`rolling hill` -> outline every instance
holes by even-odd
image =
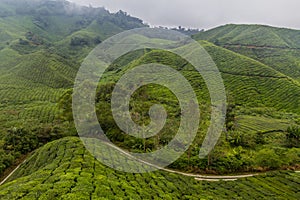
[[[0,186],[0,199],[121,199],[246,199],[297,199],[299,195],[299,173],[291,171],[278,171],[265,173],[258,176],[240,179],[234,182],[208,182],[169,172],[162,171],[146,174],[131,174],[118,172],[99,163],[93,157],[84,147],[79,138],[66,136],[78,136],[74,125],[71,105],[74,80],[81,63],[93,48],[109,37],[123,31],[147,26],[139,19],[133,17],[122,11],[111,13],[103,8],[81,7],[63,0],[54,1],[0,0],[0,173],[13,164],[18,156],[33,152],[4,185]],[[197,136],[188,151],[167,168],[183,172],[224,174],[265,172],[271,170],[298,169],[300,161],[300,143],[299,139],[300,127],[300,31],[259,25],[236,25],[230,24],[200,33],[193,36],[205,49],[216,64],[223,78],[228,100],[226,125],[216,148],[204,159],[199,159],[199,149],[210,123],[211,105],[208,91],[203,79],[190,63],[172,53],[154,49],[144,49],[132,52],[119,58],[108,68],[97,90],[96,106],[99,123],[103,126],[107,135],[116,145],[129,151],[142,153],[158,150],[170,142],[180,123],[180,111],[177,99],[171,91],[157,85],[144,86],[135,92],[130,103],[131,113],[135,122],[141,125],[149,123],[149,108],[154,104],[162,104],[168,112],[168,121],[159,135],[145,140],[134,138],[123,133],[114,121],[111,111],[111,93],[120,77],[128,71],[142,64],[158,63],[170,66],[181,73],[189,82],[197,95],[201,112],[201,120]],[[143,40],[152,38],[137,38]]]
[[[0,118],[2,129],[12,127],[1,122],[8,119],[17,121],[30,119],[45,122],[51,122],[57,113],[54,105],[63,94],[66,88],[71,88],[77,71],[83,59],[93,47],[108,37],[124,30],[141,27],[145,27],[141,20],[132,17],[121,11],[117,13],[113,14],[102,8],[97,8],[81,7],[66,1],[22,1],[18,0],[8,1],[2,0],[0,4],[1,13],[0,24],[0,56],[1,60],[0,67],[0,73],[1,107]],[[49,118],[43,116],[48,115],[47,110],[54,111]],[[10,104],[19,105],[19,107],[10,107]],[[19,113],[17,117],[8,113]],[[27,114],[32,112],[35,114]]]
[[[253,45],[258,46],[264,47],[265,46],[269,47],[288,48],[300,48],[300,40],[299,31],[285,28],[280,28],[272,27],[264,25],[240,25],[231,24],[222,26],[194,35],[194,39],[199,40],[205,40],[222,45],[231,44],[249,46]]]
[[[1,142],[1,160],[0,170],[2,174],[4,169],[11,165],[13,161],[12,157],[18,157],[19,153],[6,146],[4,141],[7,140],[8,133],[26,129],[30,132],[38,132],[41,137],[40,145],[45,142],[51,137],[61,135],[61,131],[54,130],[63,127],[74,135],[75,131],[68,126],[55,120],[61,111],[57,108],[57,103],[67,89],[72,88],[75,76],[83,58],[98,44],[106,38],[122,31],[134,28],[145,27],[142,20],[132,17],[122,11],[115,13],[111,13],[103,8],[82,7],[66,1],[46,1],[0,0],[0,56],[1,60],[0,67],[0,128]],[[34,149],[35,144],[28,149]],[[8,153],[2,153],[5,148]]]
[[[178,100],[166,88],[155,86],[144,87],[137,91],[132,99],[130,106],[133,116],[139,116],[135,122],[139,124],[145,124],[149,123],[148,109],[154,104],[161,104],[166,108],[169,117],[165,126],[158,136],[152,137],[146,140],[136,139],[126,135],[115,123],[111,112],[111,94],[115,84],[123,74],[137,66],[150,63],[158,63],[170,66],[179,71],[191,84],[198,97],[201,108],[201,121],[197,136],[190,150],[169,167],[186,171],[196,171],[206,172],[210,170],[220,173],[257,170],[262,169],[276,169],[290,165],[296,165],[299,161],[299,148],[289,148],[286,137],[288,127],[299,123],[299,84],[291,78],[260,62],[250,58],[204,41],[199,41],[212,57],[221,72],[229,99],[229,103],[235,108],[228,114],[234,115],[227,122],[227,128],[214,152],[204,160],[199,159],[199,150],[208,127],[210,118],[210,101],[207,89],[201,76],[190,64],[173,54],[157,50],[148,50],[133,52],[117,60],[106,72],[97,92],[97,106],[99,123],[103,126],[107,136],[121,147],[132,151],[142,152],[151,151],[161,148],[168,143],[173,137],[179,124]],[[71,110],[71,91],[63,99],[60,103],[65,110],[64,116],[71,122],[73,120]],[[260,160],[260,156],[272,157],[276,159],[267,164]],[[290,155],[282,159],[277,159],[284,155]]]
[[[300,76],[299,56],[300,48],[300,30],[295,30],[283,28],[277,28],[259,25],[226,25],[204,32],[200,33],[194,36],[195,39],[207,40],[213,43],[257,60],[298,81]]]
[[[254,199],[297,199],[299,194],[299,173],[289,171],[283,172],[272,172],[248,178],[244,178],[234,182],[214,182],[198,181],[191,177],[187,177],[166,172],[158,172],[143,174],[131,174],[118,172],[104,166],[97,161],[84,147],[79,138],[68,137],[48,144],[35,152],[32,156],[27,159],[10,179],[7,184],[0,186],[0,198],[4,200],[9,199],[117,199],[208,199],[243,199],[247,198]]]

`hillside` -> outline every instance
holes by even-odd
[[[42,148],[38,150],[23,164],[11,178],[8,183],[0,187],[0,198],[4,200],[7,199],[75,199],[118,199],[122,198],[147,199],[223,199],[231,198],[240,199],[268,199],[272,198],[279,199],[298,199],[299,177],[299,173],[289,172],[272,172],[254,177],[246,178],[233,182],[212,182],[198,181],[193,178],[160,171],[154,173],[140,174],[126,174],[118,172],[104,166],[97,161],[87,152],[78,138],[65,138],[46,145]]]
[[[24,120],[33,120],[43,122],[51,122],[57,113],[54,103],[56,103],[65,90],[63,89],[72,87],[74,78],[83,58],[99,43],[109,37],[124,30],[146,26],[140,20],[132,17],[121,11],[117,13],[113,14],[102,8],[83,7],[64,1],[29,1],[13,0],[11,1],[1,0],[0,5],[1,14],[0,21],[0,56],[1,60],[0,69],[1,78],[0,83],[1,97],[0,120],[2,128],[12,127],[2,122],[8,119],[17,121]],[[48,117],[44,116],[48,110],[52,115]],[[17,106],[10,107],[12,104]]]
[[[173,137],[179,125],[179,118],[178,101],[170,91],[163,87],[151,85],[140,88],[133,97],[130,104],[131,112],[137,124],[145,124],[149,123],[148,109],[154,104],[162,104],[168,112],[168,119],[164,128],[157,136],[144,140],[134,138],[125,134],[115,123],[111,111],[111,95],[114,85],[125,72],[139,65],[150,63],[158,63],[170,66],[179,71],[191,83],[200,103],[201,113],[201,121],[197,136],[189,151],[169,167],[185,171],[204,172],[212,170],[216,173],[230,173],[244,171],[275,169],[284,168],[290,165],[297,165],[299,161],[299,150],[297,145],[290,146],[287,138],[287,128],[299,124],[299,101],[300,87],[294,80],[266,65],[255,60],[203,41],[200,42],[212,57],[221,72],[225,85],[230,107],[226,124],[226,128],[217,146],[210,156],[202,160],[199,159],[199,150],[208,127],[210,118],[210,101],[208,91],[203,79],[193,67],[176,55],[158,50],[149,50],[133,52],[117,60],[106,72],[97,92],[97,108],[99,122],[109,138],[121,147],[136,152],[154,151],[166,145]],[[72,121],[71,100],[71,92],[66,94],[60,104],[65,110],[63,114],[65,119]],[[275,159],[265,164],[265,159],[270,156]],[[284,155],[284,159],[279,159]]]
[[[106,38],[122,31],[134,28],[145,27],[142,20],[132,17],[122,11],[111,13],[103,8],[82,7],[63,0],[55,1],[48,1],[0,0],[0,56],[1,60],[0,67],[0,120],[1,150],[0,173],[12,163],[14,157],[18,157],[20,152],[17,148],[22,149],[22,145],[28,146],[22,153],[33,149],[52,139],[61,137],[61,135],[75,135],[76,131],[70,128],[68,124],[57,121],[56,117],[60,112],[56,104],[68,88],[72,88],[75,76],[83,58],[98,44]],[[21,146],[7,144],[10,132],[14,137],[15,132],[31,133],[31,142],[20,141]]]
[[[110,140],[122,149],[137,153],[153,152],[166,146],[173,138],[180,124],[181,112],[179,102],[173,92],[164,87],[154,84],[141,87],[133,95],[130,101],[130,113],[134,122],[140,125],[146,125],[150,123],[149,110],[153,104],[162,104],[168,113],[168,119],[160,133],[147,139],[135,138],[123,132],[114,121],[111,110],[111,96],[116,83],[126,72],[142,64],[157,63],[169,66],[182,74],[191,85],[197,96],[201,113],[201,119],[196,137],[191,146],[179,159],[168,167],[169,172],[161,171],[145,174],[132,174],[118,172],[97,162],[85,148],[79,138],[69,136],[77,136],[72,114],[72,89],[76,74],[86,56],[99,44],[109,37],[126,30],[148,26],[140,19],[133,17],[122,11],[111,13],[103,8],[84,7],[61,0],[0,0],[0,173],[3,178],[4,171],[15,163],[16,159],[31,153],[27,159],[0,189],[0,199],[179,199],[297,199],[299,195],[299,173],[294,172],[300,166],[300,31],[259,25],[227,25],[196,34],[193,38],[201,44],[216,64],[224,81],[227,98],[227,112],[224,130],[214,150],[203,159],[199,159],[200,148],[210,123],[212,106],[208,90],[203,78],[189,62],[172,53],[156,49],[143,49],[128,53],[117,59],[107,70],[97,88],[96,103],[96,112],[99,122]],[[182,172],[198,174],[218,174],[263,173],[258,176],[243,178],[233,182],[206,182],[182,175]],[[132,39],[145,41],[153,39],[134,35]],[[159,40],[160,43],[169,44],[169,40]],[[172,173],[172,169],[180,173]],[[181,83],[175,80],[179,87]]]
[[[300,86],[294,79],[270,66],[253,58],[226,49],[205,41],[199,41],[212,57],[222,74],[228,96],[229,105],[235,107],[230,111],[231,119],[227,119],[227,132],[224,132],[217,148],[207,160],[199,160],[198,155],[200,146],[209,124],[209,96],[204,82],[200,75],[185,61],[173,55],[156,50],[146,50],[133,53],[117,60],[105,74],[106,80],[102,82],[103,90],[100,89],[97,107],[100,121],[105,127],[110,138],[120,146],[137,151],[152,151],[168,143],[172,137],[179,123],[179,117],[178,102],[168,90],[157,87],[150,87],[142,89],[139,94],[146,97],[139,100],[137,95],[132,103],[133,113],[140,113],[144,116],[138,123],[145,123],[148,119],[148,108],[155,103],[164,104],[169,112],[170,119],[163,130],[159,141],[152,137],[144,143],[140,140],[134,140],[121,132],[114,122],[109,110],[110,106],[108,98],[111,95],[104,92],[111,91],[113,85],[122,74],[138,65],[155,62],[171,66],[182,73],[191,83],[198,96],[202,113],[202,119],[196,140],[188,152],[171,166],[176,169],[206,172],[212,170],[217,173],[225,173],[243,171],[256,170],[262,167],[266,170],[270,168],[279,168],[297,164],[298,159],[292,159],[298,155],[298,150],[290,149],[296,145],[289,146],[286,136],[286,129],[299,123]],[[32,150],[40,144],[65,135],[75,135],[76,131],[72,123],[71,102],[71,93],[65,91],[72,87],[75,75],[82,59],[93,47],[111,34],[130,28],[144,26],[139,19],[132,18],[122,11],[112,15],[103,9],[98,9],[83,7],[79,8],[61,0],[58,5],[45,3],[31,4],[27,5],[29,11],[33,5],[37,10],[47,8],[49,13],[43,16],[43,20],[49,21],[49,25],[42,28],[32,19],[40,15],[38,11],[31,14],[27,12],[18,13],[16,8],[15,15],[7,16],[3,20],[11,19],[15,22],[22,18],[27,23],[15,24],[8,27],[23,29],[24,38],[9,43],[6,48],[1,51],[6,60],[1,68],[4,74],[0,82],[3,97],[1,110],[4,141],[3,150],[9,150],[22,149],[23,142],[17,145],[13,144],[15,132],[29,132],[33,134],[32,145],[28,150]],[[261,154],[278,157],[288,154],[285,161],[275,160],[272,167],[256,159]],[[46,43],[35,44],[37,38]],[[85,20],[87,24],[83,25],[79,23],[80,19]],[[62,10],[52,9],[54,5],[64,9]],[[55,34],[55,28],[60,29],[60,34]],[[12,126],[16,129],[4,131]],[[271,148],[270,152],[263,151]]]
[[[195,39],[207,40],[215,44],[257,60],[298,81],[300,80],[300,62],[299,58],[300,48],[300,31],[296,30],[258,25],[226,25],[204,32],[200,33],[194,36]]]
[[[299,31],[290,29],[273,27],[262,25],[239,25],[229,24],[212,29],[195,35],[194,39],[200,40],[205,40],[222,45],[230,44],[241,45],[253,45],[263,47],[265,46],[270,47],[293,48],[300,48],[300,40]]]

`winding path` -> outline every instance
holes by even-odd
[[[189,177],[193,177],[196,179],[194,180],[203,181],[209,181],[213,182],[220,181],[235,181],[239,179],[244,178],[256,176],[259,174],[247,174],[243,175],[225,176],[211,176],[198,174],[188,173],[178,171],[160,167],[158,166],[147,162],[136,158],[134,157],[129,153],[109,143],[105,143],[110,147],[113,148],[119,151],[123,154],[131,158],[139,161],[140,162],[156,168],[163,171],[176,174],[185,176]],[[4,184],[19,168],[20,166],[26,162],[26,160],[25,160],[17,166],[0,184],[0,186]]]
[[[244,178],[256,176],[259,174],[247,174],[243,175],[225,176],[214,176],[202,175],[198,174],[186,173],[161,167],[137,158],[133,156],[129,153],[119,148],[112,144],[108,143],[106,143],[109,147],[113,148],[119,151],[126,156],[130,157],[131,158],[140,162],[156,168],[163,171],[167,172],[181,175],[189,177],[193,177],[197,180],[202,181],[235,181],[239,179]]]
[[[17,171],[22,164],[26,162],[26,160],[25,160],[20,164],[8,175],[6,177],[0,184],[0,186],[4,184],[13,174]]]

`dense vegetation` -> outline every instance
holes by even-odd
[[[111,95],[114,85],[125,72],[141,64],[154,63],[159,63],[171,66],[182,73],[190,82],[198,96],[201,108],[201,121],[199,131],[194,143],[183,156],[169,167],[186,171],[201,172],[228,173],[244,171],[258,171],[285,168],[298,165],[300,152],[298,146],[291,146],[291,142],[288,138],[288,127],[292,126],[298,129],[299,109],[299,101],[300,87],[288,77],[259,62],[205,42],[201,43],[211,55],[222,73],[228,94],[227,131],[223,133],[216,148],[207,158],[200,160],[198,156],[201,144],[209,123],[209,97],[207,89],[201,76],[185,61],[173,54],[155,50],[147,50],[134,52],[119,59],[108,69],[98,89],[96,102],[99,122],[109,138],[119,146],[133,151],[144,152],[154,151],[166,145],[173,137],[179,125],[179,117],[178,102],[175,96],[166,88],[153,85],[140,88],[133,96],[130,106],[133,120],[139,124],[146,124],[150,121],[148,111],[151,105],[159,103],[165,107],[168,113],[168,120],[163,130],[157,135],[146,140],[136,139],[123,133],[115,123],[111,111]],[[71,91],[64,95],[59,104],[63,111],[62,117],[72,122],[71,99]],[[292,113],[284,112],[283,108]],[[273,160],[267,161],[270,156]],[[293,97],[287,99],[287,95]],[[300,139],[294,139],[294,143]]]
[[[198,34],[192,37],[198,40],[205,40],[210,41],[219,45],[235,44],[237,45],[248,46],[270,47],[293,48],[300,48],[300,40],[299,31],[290,29],[282,28],[277,28],[264,25],[240,25],[228,24],[230,25],[221,26]]]
[[[112,14],[103,8],[81,7],[65,1],[47,1],[0,0],[0,173],[13,164],[18,157],[31,152],[44,145],[31,156],[0,190],[0,199],[39,199],[71,198],[94,199],[103,198],[166,199],[219,199],[230,198],[243,199],[247,198],[258,199],[296,199],[299,191],[299,174],[288,171],[273,172],[235,182],[208,183],[196,181],[192,178],[161,172],[146,174],[126,174],[114,171],[100,164],[86,151],[78,138],[69,137],[51,143],[47,143],[68,136],[76,136],[71,105],[72,87],[76,73],[86,55],[97,45],[110,36],[125,30],[147,26],[141,20],[130,16],[122,11]],[[131,137],[123,133],[117,126],[113,119],[110,108],[110,98],[116,82],[127,71],[141,64],[158,63],[168,65],[179,71],[191,84],[197,95],[201,112],[201,120],[197,136],[193,144],[183,156],[169,167],[180,171],[199,173],[236,173],[299,168],[300,158],[300,65],[299,54],[300,44],[299,31],[256,25],[227,25],[198,34],[194,36],[207,51],[215,62],[223,77],[228,99],[226,126],[216,147],[205,159],[199,160],[199,148],[209,125],[210,115],[210,100],[206,86],[202,78],[188,62],[171,53],[155,50],[146,49],[130,53],[116,60],[105,73],[104,78],[99,84],[96,102],[98,118],[108,137],[117,145],[125,149],[136,152],[150,152],[165,146],[171,140],[179,125],[180,111],[177,98],[166,88],[155,85],[145,86],[136,91],[130,103],[132,118],[137,124],[146,124],[150,121],[148,111],[152,104],[161,103],[168,112],[168,119],[165,127],[157,136],[144,140]]]
[[[50,143],[35,152],[17,171],[10,179],[10,182],[0,187],[0,198],[4,200],[7,199],[201,199],[289,199],[298,199],[299,185],[299,174],[291,171],[279,172],[272,172],[253,177],[241,179],[235,182],[214,182],[198,181],[193,178],[160,171],[160,172],[141,174],[131,174],[118,172],[104,166],[97,161],[85,149],[81,141],[77,138],[69,137]]]
[[[67,124],[60,120],[55,119],[60,112],[56,104],[67,89],[72,87],[74,78],[83,58],[87,55],[92,48],[108,37],[124,30],[145,26],[141,20],[131,17],[123,11],[113,14],[102,8],[81,7],[66,1],[44,1],[0,0],[1,15],[0,20],[0,92],[0,131],[1,139],[0,146],[1,152],[0,173],[12,163],[15,157],[32,150],[48,141],[67,135],[76,135],[76,131]],[[16,131],[25,138],[17,144],[11,146],[12,134]],[[30,145],[26,150],[21,150],[24,145]],[[32,145],[25,143],[34,140]],[[46,141],[42,137],[49,137]]]
[[[267,26],[253,25],[228,25],[200,33],[194,36],[195,39],[207,40],[219,46],[221,46],[259,61],[292,78],[298,81],[300,80],[300,67],[299,63],[300,41],[299,31],[283,28],[276,28]]]

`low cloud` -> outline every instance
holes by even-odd
[[[300,29],[300,13],[298,10],[300,6],[300,1],[296,0],[223,0],[170,0],[97,0],[70,0],[73,2],[84,5],[102,6],[113,12],[120,10],[123,10],[129,13],[130,15],[138,17],[151,25],[160,25],[173,27],[181,25],[185,27],[200,28],[210,28],[224,24],[233,23],[239,23],[264,24],[283,27],[287,27]]]

